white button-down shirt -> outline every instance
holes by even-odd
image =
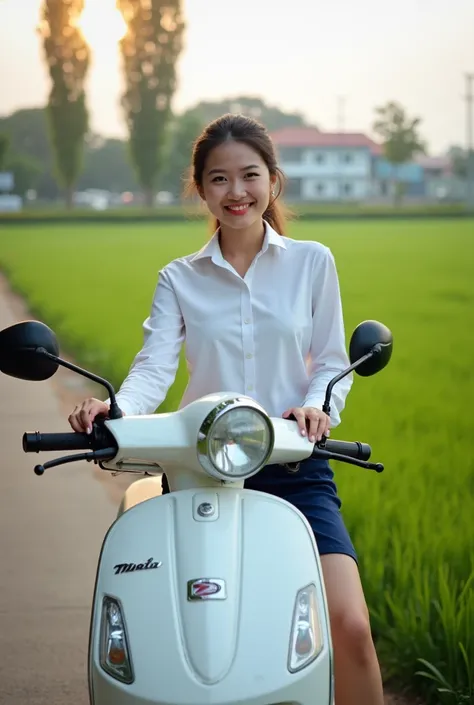
[[[206,394],[218,392],[234,392],[247,395],[259,402],[271,416],[281,416],[286,409],[295,406],[322,407],[328,382],[349,364],[345,346],[345,337],[338,279],[334,259],[330,250],[319,242],[295,240],[281,236],[265,222],[265,235],[262,247],[243,279],[222,256],[217,232],[202,250],[197,253],[174,260],[160,271],[150,315],[144,323],[144,343],[117,395],[119,405],[127,415],[153,413],[162,402],[175,377],[181,347],[185,341],[189,380],[180,407]],[[331,426],[337,426],[352,382],[352,374],[334,386],[331,404]]]

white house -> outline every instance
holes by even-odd
[[[285,193],[288,200],[299,201],[358,201],[370,198],[373,192],[373,159],[381,154],[380,146],[362,133],[334,133],[322,132],[312,127],[288,127],[272,132],[271,136],[279,154],[279,164],[288,179]]]
[[[22,200],[20,196],[9,193],[14,187],[14,175],[10,172],[0,172],[0,212],[17,211],[21,210],[22,206]]]

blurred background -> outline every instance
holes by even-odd
[[[59,0],[0,0],[0,304],[19,294],[25,311],[55,328],[64,354],[119,386],[142,342],[142,322],[148,315],[159,270],[171,260],[200,249],[209,235],[199,203],[182,199],[194,139],[209,121],[227,112],[243,113],[261,120],[271,133],[287,183],[284,199],[296,217],[287,225],[290,237],[322,241],[334,251],[339,273],[348,338],[361,320],[377,318],[392,329],[395,343],[391,364],[374,379],[355,380],[337,437],[371,443],[374,460],[386,464],[382,476],[335,466],[344,515],[360,557],[360,568],[387,690],[387,703],[450,705],[474,704],[474,416],[472,412],[474,341],[474,3],[463,0],[400,0],[396,3],[294,0],[289,5],[268,0]],[[80,658],[60,645],[68,641],[64,625],[52,633],[48,614],[37,628],[64,656],[63,671],[56,672],[54,658],[48,666],[60,685],[77,661],[77,689],[85,687],[86,646]],[[184,349],[177,377],[159,411],[175,410],[188,380]],[[2,657],[25,652],[21,629],[29,630],[26,614],[11,649],[12,631],[4,627],[0,642]],[[71,685],[70,701],[44,676],[39,703],[83,702]],[[38,685],[34,647],[28,647],[30,696],[8,702],[31,702]],[[5,545],[2,567],[15,561],[20,525]],[[29,510],[17,489],[8,495],[15,517]],[[17,456],[3,459],[3,479],[18,462]],[[98,537],[76,542],[85,554]],[[24,692],[21,672],[10,693]],[[7,667],[2,678],[14,678],[17,671]],[[67,429],[67,412],[57,426]]]
[[[325,5],[299,0],[280,10],[269,0],[242,0],[236,8],[214,0],[165,3],[168,14],[153,17],[154,2],[95,0],[55,2],[0,0],[0,64],[2,68],[0,103],[0,211],[71,206],[101,210],[147,204],[157,206],[179,202],[192,142],[207,121],[226,112],[244,112],[263,121],[272,134],[288,179],[286,201],[302,204],[360,205],[365,204],[472,204],[472,112],[474,85],[473,6],[463,1],[400,0],[394,6],[368,0],[356,4],[341,0]]]

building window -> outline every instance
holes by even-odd
[[[301,199],[302,191],[302,178],[289,178],[286,185],[285,194],[287,198],[297,200]]]
[[[324,194],[325,190],[325,184],[320,182],[318,184],[317,182],[316,188],[317,194],[320,195]]]
[[[308,160],[311,160],[313,163],[322,164],[326,162],[326,154],[323,152],[317,150],[311,149],[309,150],[308,151]]]
[[[352,184],[348,183],[344,183],[343,185],[342,183],[340,190],[343,196],[349,196],[353,194],[353,189]]]
[[[349,153],[348,153],[341,155],[341,161],[344,163],[348,164],[353,162],[353,155]]]

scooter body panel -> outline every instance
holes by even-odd
[[[202,488],[181,491],[143,501],[120,514],[105,538],[98,570],[91,626],[89,675],[91,700],[94,705],[190,705],[248,703],[253,705],[294,702],[322,705],[331,703],[332,658],[326,602],[322,586],[322,572],[313,534],[304,516],[287,502],[267,494],[232,488]],[[100,664],[100,627],[103,599],[106,595],[118,599],[123,611],[134,676],[133,684],[127,685],[108,675]],[[318,658],[294,674],[288,669],[290,642],[297,592],[310,584],[316,585],[319,622],[323,646]]]

